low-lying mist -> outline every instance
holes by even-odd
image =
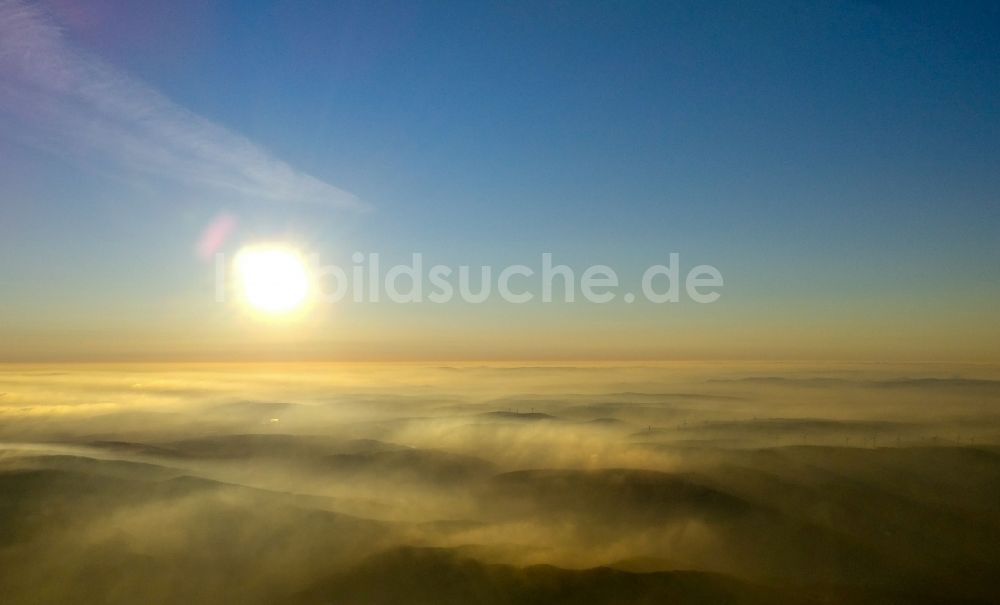
[[[0,603],[986,603],[1000,601],[1000,373],[991,366],[736,364],[677,363],[654,365],[303,364],[299,365],[0,366]]]

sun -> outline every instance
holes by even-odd
[[[241,284],[243,296],[247,304],[255,310],[270,315],[286,315],[300,308],[306,300],[310,289],[308,274],[304,261],[296,251],[278,246],[261,246],[242,249],[235,258],[235,267]]]

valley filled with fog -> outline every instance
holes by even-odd
[[[686,363],[656,364],[464,364],[324,364],[3,366],[0,370],[0,603],[23,603],[988,603],[1000,599],[995,577],[1000,559],[1000,375],[993,366]]]

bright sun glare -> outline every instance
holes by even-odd
[[[237,256],[235,262],[245,300],[252,309],[265,313],[278,315],[290,313],[300,307],[306,299],[310,287],[305,265],[299,254],[293,250],[277,247],[256,247],[242,250]]]

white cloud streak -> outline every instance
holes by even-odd
[[[188,185],[226,191],[248,199],[311,203],[347,209],[361,209],[365,207],[354,195],[297,170],[248,139],[182,107],[144,83],[121,72],[95,56],[73,46],[52,19],[40,7],[15,0],[0,0],[0,113],[21,131],[27,131],[34,143],[76,159],[103,158],[117,168],[162,177]]]

